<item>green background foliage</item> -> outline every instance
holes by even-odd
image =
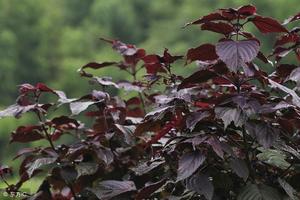
[[[254,4],[262,15],[275,17],[283,21],[287,17],[298,12],[298,6],[299,0],[254,0],[250,1],[242,0],[105,0],[52,0],[48,1],[34,0],[0,0],[0,95],[0,109],[12,104],[17,95],[17,85],[27,82],[32,84],[43,82],[56,89],[63,90],[71,97],[78,96],[89,90],[87,81],[78,76],[77,69],[91,61],[101,62],[115,59],[117,55],[112,51],[108,45],[100,41],[99,37],[115,38],[125,42],[135,44],[139,47],[145,48],[149,53],[162,53],[166,46],[172,54],[185,54],[188,48],[197,46],[202,43],[213,42],[220,36],[213,33],[205,34],[197,27],[182,29],[184,24],[219,8],[228,7],[238,7],[249,3]],[[22,144],[8,144],[9,133],[19,125],[33,121],[29,115],[22,120],[8,119],[0,119],[0,163],[12,164],[11,160],[15,151],[23,146]],[[123,79],[127,74],[108,68],[100,71],[99,75],[109,75],[116,79]],[[185,67],[177,66],[177,70],[186,75],[197,69],[193,65]],[[271,49],[274,42],[272,38],[267,40],[261,35],[264,45],[261,50]]]

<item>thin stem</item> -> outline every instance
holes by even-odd
[[[0,176],[2,180],[7,186],[8,187],[10,187],[10,185],[5,179],[2,175]]]
[[[278,176],[282,178],[287,175],[288,171],[292,168],[294,163],[291,163],[288,168],[287,168]]]
[[[141,92],[138,92],[140,100],[141,100],[142,108],[145,115],[146,113],[146,109],[144,108],[146,108],[144,99]],[[134,70],[132,73],[132,74],[134,81],[138,81],[137,80],[136,74],[138,72]]]
[[[240,16],[241,15],[238,15],[237,24],[238,27],[236,29],[236,41],[238,41],[239,32],[240,28],[240,22],[239,24]]]
[[[254,174],[255,176],[255,171],[254,171],[252,166],[251,164],[250,155],[249,153],[250,149],[247,141],[246,134],[247,136],[245,128],[243,125],[242,129],[243,139],[243,143],[244,149],[246,156],[246,162],[248,166],[250,174],[250,176],[252,179],[253,181],[255,177]]]
[[[57,150],[56,150],[54,145],[48,132],[44,124],[44,121],[41,116],[39,111],[39,109],[36,113],[38,117],[39,121],[41,124],[43,130],[50,145],[53,150],[57,153]],[[39,103],[39,99],[41,94],[40,92],[36,92],[37,93],[34,93],[36,105],[37,104]]]
[[[49,133],[48,132],[44,124],[44,121],[43,121],[41,116],[39,112],[38,111],[36,112],[39,120],[41,124],[42,128],[49,143],[52,149],[57,153],[57,151],[53,143]]]

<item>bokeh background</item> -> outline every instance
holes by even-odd
[[[241,0],[48,0],[0,0],[0,110],[14,103],[17,93],[17,85],[24,83],[32,83],[43,82],[56,89],[63,90],[71,97],[80,96],[90,89],[86,80],[80,78],[76,70],[90,61],[110,61],[119,57],[111,50],[110,46],[100,41],[99,37],[116,38],[125,42],[135,44],[139,47],[145,48],[149,53],[162,53],[166,46],[173,54],[185,54],[188,48],[197,46],[202,43],[216,41],[218,34],[202,32],[198,27],[181,28],[185,23],[191,21],[222,7],[236,7],[250,3],[256,5],[259,14],[277,18],[282,21],[289,16],[299,12],[299,0],[255,0],[251,1]],[[13,154],[24,145],[20,144],[8,144],[10,132],[18,125],[32,122],[29,116],[18,120],[9,118],[0,120],[0,163],[16,166],[18,162],[12,162]],[[115,79],[124,79],[127,75],[107,68],[102,70],[99,75],[111,75]],[[263,35],[257,34],[265,43],[261,50],[270,49],[274,43],[272,37],[266,40]],[[183,74],[189,74],[196,68],[192,66],[185,67],[180,66],[176,69]]]

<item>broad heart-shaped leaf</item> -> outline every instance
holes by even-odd
[[[245,161],[241,159],[235,158],[230,161],[230,166],[235,173],[245,181],[248,179],[249,174],[249,170],[247,166]]]
[[[283,179],[279,178],[278,177],[278,181],[280,185],[285,191],[291,199],[292,200],[299,200],[299,196],[297,195],[297,191],[287,182]]]
[[[246,67],[246,63],[247,63],[253,60],[257,55],[259,51],[260,46],[258,42],[256,40],[250,39],[248,40],[244,40],[238,41],[228,40],[217,43],[216,48],[216,52],[219,57],[222,61],[226,63],[227,67],[232,71],[235,72],[241,67]]]
[[[260,32],[265,33],[269,33],[284,32],[288,32],[288,30],[277,21],[275,19],[268,17],[264,17],[257,15],[253,19],[249,20],[258,28]]]
[[[270,79],[268,79],[270,84],[271,84],[271,87],[280,89],[282,91],[288,94],[292,97],[292,102],[295,106],[300,107],[300,98],[294,90],[289,89],[289,88],[274,81]]]
[[[265,148],[268,148],[272,146],[277,139],[279,135],[279,130],[266,123],[260,122],[247,122],[245,125],[246,130],[248,131],[251,136],[255,138],[258,142],[260,144]]]
[[[286,158],[286,156],[282,151],[274,149],[266,149],[258,148],[262,153],[257,154],[257,156],[258,160],[262,161],[273,166],[274,166],[278,167],[282,169],[287,169],[289,166],[290,168],[290,163],[289,163],[285,160]]]
[[[187,153],[182,156],[179,160],[178,164],[177,177],[177,181],[179,181],[189,177],[190,176],[202,165],[206,158],[204,155],[197,151],[192,152],[188,153]]]
[[[36,159],[33,163],[28,163],[27,168],[28,166],[27,172],[29,177],[31,177],[36,170],[45,165],[47,165],[55,162],[57,158],[40,158]]]
[[[238,195],[237,200],[282,200],[282,198],[276,189],[273,188],[269,186],[261,184],[258,185],[254,184],[247,184]]]
[[[225,107],[216,107],[215,109],[215,113],[217,118],[222,119],[222,120],[224,124],[224,128],[226,129],[228,125],[232,122],[233,122],[235,126],[240,127],[244,124],[247,118],[246,114],[239,108]]]
[[[194,191],[201,195],[204,195],[207,200],[211,200],[213,197],[214,191],[214,187],[208,176],[204,174],[200,174],[198,173],[194,175],[185,180],[185,184],[187,189]]]
[[[127,192],[136,190],[136,186],[135,186],[134,182],[130,181],[123,181],[109,180],[105,180],[107,181],[102,181],[97,183],[93,188],[89,188],[89,190],[93,192],[99,199],[104,200],[108,200],[121,194]]]

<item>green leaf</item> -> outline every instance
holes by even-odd
[[[277,190],[269,186],[262,184],[247,184],[238,195],[237,200],[283,200],[277,191]]]
[[[273,166],[280,167],[278,168],[285,169],[287,168],[291,165],[285,160],[286,158],[286,156],[282,151],[273,149],[266,149],[261,148],[257,149],[259,150],[263,153],[259,153],[257,156],[257,157],[259,160],[264,162]]]

